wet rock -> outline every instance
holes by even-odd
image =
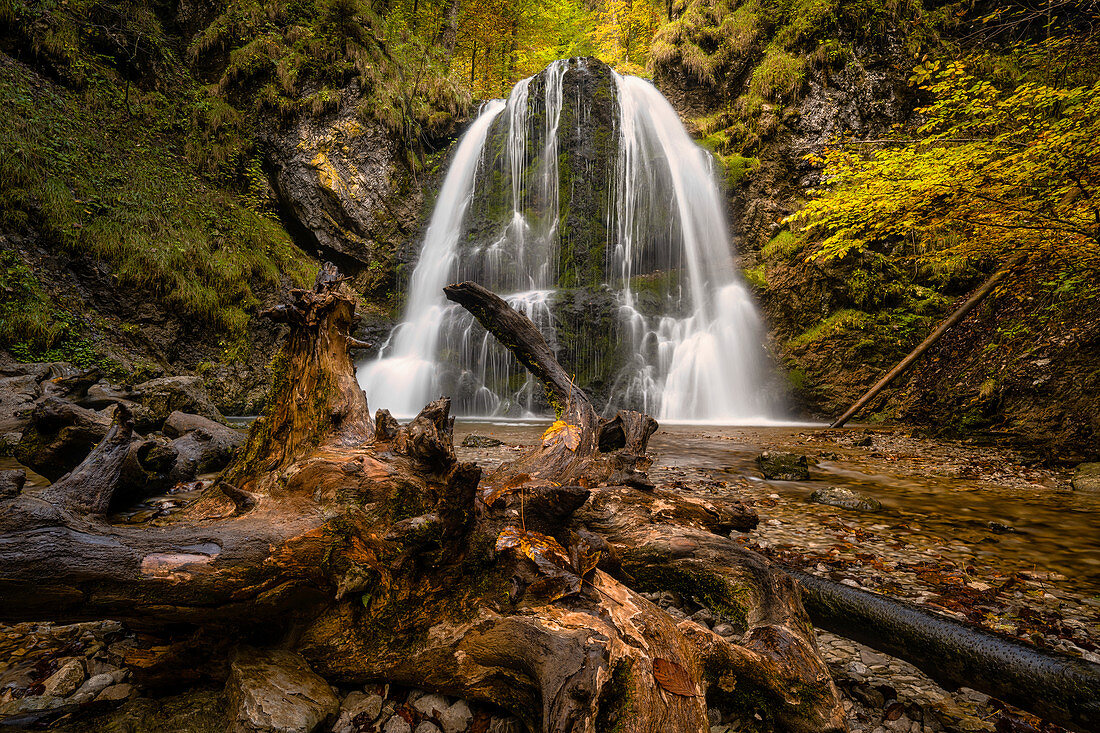
[[[361,728],[360,723],[372,723],[379,718],[383,705],[383,699],[381,695],[371,694],[356,691],[349,694],[342,703],[338,720],[332,729],[336,733],[353,733]]]
[[[210,399],[200,377],[194,376],[159,377],[135,386],[134,393],[140,397],[141,408],[135,412],[135,424],[140,431],[158,430],[173,412],[179,411],[217,421],[224,419]]]
[[[0,471],[0,498],[8,498],[20,494],[26,481],[26,472],[21,469],[13,469]]]
[[[200,416],[175,411],[165,421],[164,428],[165,434],[179,436],[170,445],[177,454],[170,476],[173,482],[188,481],[203,473],[218,471],[228,465],[235,449],[245,442],[245,437],[242,433]]]
[[[1093,493],[1100,493],[1100,463],[1083,463],[1078,465],[1071,481],[1071,484],[1074,490]]]
[[[757,457],[757,463],[765,479],[773,480],[784,480],[791,481],[809,479],[809,464],[805,455],[771,451],[765,451]]]
[[[134,695],[136,691],[133,686],[127,683],[123,683],[106,687],[95,699],[98,702],[119,702],[128,699]]]
[[[76,691],[76,696],[87,694],[93,697],[108,688],[116,684],[114,675],[107,673],[102,673],[93,676],[86,680]]]
[[[503,441],[494,438],[473,434],[466,436],[462,442],[462,447],[485,448],[497,447],[503,445]]]
[[[810,502],[837,507],[852,511],[873,512],[881,510],[882,506],[880,501],[850,489],[839,487],[830,487],[813,491],[809,498]]]
[[[54,482],[81,463],[88,454],[104,437],[110,428],[111,420],[108,415],[81,407],[69,401],[50,396],[39,401],[32,411],[29,423],[14,451],[17,459],[23,464]]]
[[[60,666],[58,670],[43,682],[43,694],[47,696],[66,697],[77,691],[85,679],[85,672],[81,661],[75,658],[71,658]]]
[[[444,696],[436,693],[430,693],[421,696],[411,703],[412,707],[426,717],[435,717],[438,713],[443,711],[450,707],[450,704]]]
[[[382,733],[412,733],[412,727],[405,719],[398,715],[392,715],[386,722],[382,729]]]
[[[4,433],[23,430],[29,422],[29,412],[33,407],[35,400],[41,395],[41,389],[35,375],[24,374],[0,379],[0,433]]]
[[[312,733],[328,718],[337,712],[339,703],[328,683],[312,671],[301,656],[284,650],[259,650],[243,647],[233,655],[226,687],[230,708],[229,733],[256,733],[262,731],[276,733]]]
[[[990,521],[986,524],[992,532],[996,534],[1004,534],[1016,532],[1016,530],[1012,527],[1002,523],[994,521]]]

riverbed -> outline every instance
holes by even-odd
[[[703,425],[663,425],[650,441],[651,477],[662,488],[696,494],[741,499],[755,506],[760,518],[759,528],[733,538],[778,562],[857,587],[891,595],[1032,643],[1100,662],[1100,495],[1071,491],[1068,471],[1046,468],[1007,446],[924,439],[904,428],[856,427],[838,430],[810,426],[734,427]],[[504,441],[499,448],[459,448],[460,456],[490,468],[539,440],[546,422],[457,422],[455,445],[471,433]],[[802,453],[812,460],[807,481],[765,481],[755,461],[764,449]],[[812,491],[829,487],[851,488],[882,503],[879,511],[851,511],[809,502]]]

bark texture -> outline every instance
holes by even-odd
[[[5,620],[109,616],[151,629],[188,625],[207,636],[268,636],[301,653],[321,676],[351,684],[380,679],[490,701],[521,716],[533,732],[707,731],[707,697],[723,697],[765,717],[775,730],[814,732],[844,730],[843,713],[792,580],[725,537],[729,530],[755,527],[756,513],[740,503],[696,500],[654,488],[645,475],[647,441],[657,426],[650,416],[627,412],[601,420],[585,394],[572,384],[533,325],[489,292],[468,283],[447,289],[535,373],[555,398],[561,416],[539,446],[482,480],[478,466],[456,460],[448,399],[436,400],[405,426],[380,409],[372,420],[348,355],[355,297],[334,267],[324,267],[313,289],[291,291],[288,303],[270,314],[292,326],[279,365],[274,401],[220,481],[189,509],[146,526],[112,526],[101,517],[116,482],[95,479],[114,474],[127,424],[124,410],[94,453],[66,479],[41,492],[0,491],[0,592]],[[638,593],[648,589],[673,589],[698,600],[742,631],[735,644],[690,621],[677,621]]]

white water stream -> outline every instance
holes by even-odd
[[[610,405],[643,409],[664,419],[750,424],[769,421],[771,401],[762,385],[766,370],[762,346],[763,327],[747,289],[736,272],[724,203],[710,156],[693,142],[669,103],[648,81],[614,74],[619,143],[613,189],[609,190],[605,282],[617,299],[622,362],[611,389]],[[360,368],[359,379],[373,407],[383,407],[400,416],[412,415],[447,387],[456,394],[456,412],[473,415],[529,414],[538,407],[538,388],[522,367],[460,308],[445,303],[441,288],[451,281],[477,278],[534,320],[556,348],[554,301],[558,266],[559,196],[559,132],[565,75],[585,62],[557,61],[542,73],[540,95],[531,95],[533,77],[518,83],[506,102],[490,101],[464,136],[444,180],[411,281],[405,316],[375,359]],[[462,245],[480,166],[490,165],[486,141],[499,118],[505,125],[500,174],[507,176],[511,213],[490,242]],[[637,277],[664,277],[668,284],[656,312],[642,307],[634,284]],[[589,101],[577,98],[579,122]],[[615,355],[594,353],[591,359],[612,359]]]

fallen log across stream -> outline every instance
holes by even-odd
[[[1100,730],[1100,664],[1028,646],[918,608],[904,602],[869,593],[799,571],[788,571],[803,587],[803,602],[817,626],[910,662],[940,684],[953,688],[964,686],[976,689],[1070,729],[1086,732]]]
[[[770,730],[810,733],[845,730],[844,712],[792,579],[769,562],[728,538],[729,530],[754,528],[757,514],[741,502],[697,499],[652,487],[645,448],[657,424],[648,416],[628,411],[603,421],[583,391],[571,383],[533,324],[483,288],[467,284],[448,289],[546,385],[562,417],[533,449],[483,478],[479,466],[456,460],[448,399],[435,400],[404,426],[382,409],[372,418],[349,357],[356,296],[332,265],[324,265],[313,289],[296,289],[270,315],[290,326],[286,344],[275,360],[273,398],[234,461],[202,496],[185,510],[146,525],[114,525],[108,521],[132,428],[123,409],[101,444],[68,477],[41,491],[25,490],[17,477],[0,486],[0,621],[114,618],[152,635],[172,636],[159,668],[224,670],[227,650],[239,642],[298,655],[326,680],[352,686],[371,681],[392,682],[488,702],[510,711],[535,732],[706,733],[709,702],[761,717]],[[675,590],[706,605],[739,630],[731,641],[690,620],[677,620],[639,594],[651,590]],[[229,713],[238,724],[250,711],[239,706]]]

